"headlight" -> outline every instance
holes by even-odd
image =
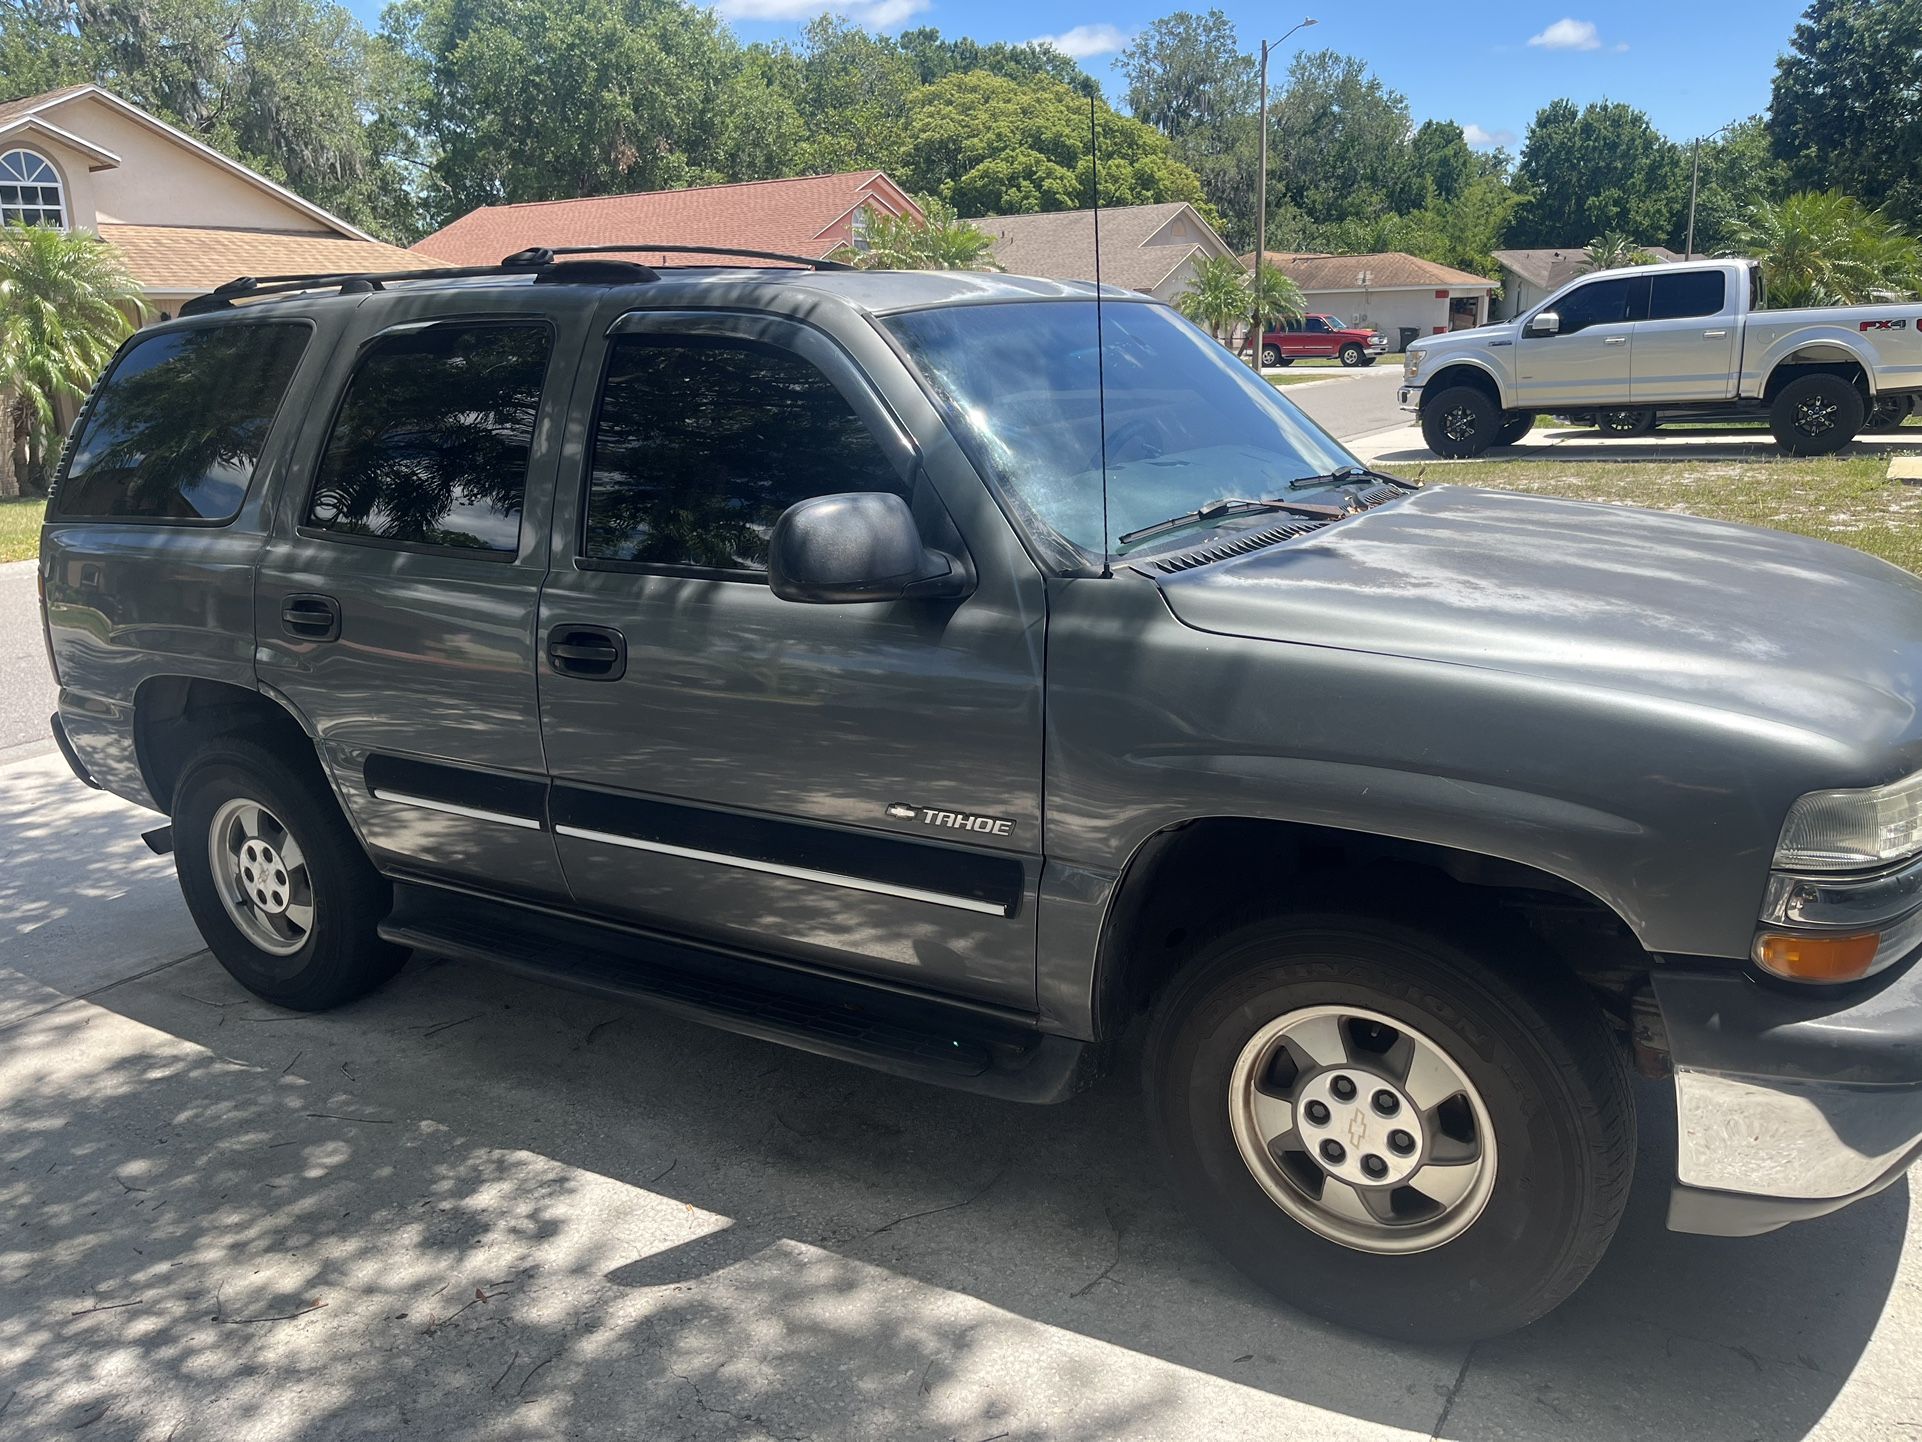
[[[1776,848],[1775,867],[1788,870],[1839,871],[1875,867],[1922,852],[1922,772],[1878,788],[1813,792],[1798,799],[1790,809]]]
[[[1404,365],[1404,373],[1405,379],[1412,379],[1417,373],[1425,358],[1425,352],[1417,349],[1411,349],[1405,354]]]

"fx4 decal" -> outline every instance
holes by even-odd
[[[1899,330],[1908,328],[1909,323],[1906,318],[1869,320],[1861,321],[1858,326],[1858,333],[1873,330]]]

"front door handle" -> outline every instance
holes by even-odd
[[[314,593],[298,593],[284,597],[281,621],[284,633],[298,639],[330,643],[339,638],[341,615],[339,604],[333,597]]]
[[[553,627],[549,634],[546,654],[551,669],[561,675],[599,681],[619,680],[624,674],[627,660],[626,641],[621,632],[612,628],[583,625],[563,624]]]
[[[1704,338],[1725,338],[1729,332],[1725,329],[1712,329],[1704,332]]]
[[[1606,345],[1621,345],[1626,344],[1628,338],[1619,336],[1605,337],[1603,343]]]

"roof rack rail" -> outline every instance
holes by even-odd
[[[341,295],[370,294],[394,282],[455,279],[533,273],[536,281],[593,283],[644,282],[660,278],[655,268],[637,263],[615,261],[575,262],[567,257],[608,256],[624,253],[715,256],[777,261],[818,270],[854,270],[844,262],[771,251],[688,245],[632,244],[526,248],[492,265],[432,268],[387,272],[337,272],[238,277],[184,303],[177,313],[183,317],[233,308],[234,301],[332,287]]]

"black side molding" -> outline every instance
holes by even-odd
[[[78,780],[92,789],[103,789],[78,756],[66,731],[61,717],[57,713],[50,718],[50,727],[56,746]]]
[[[1094,1080],[1097,1052],[1093,1044],[1036,1030],[1030,1018],[986,1006],[916,994],[619,926],[596,923],[425,884],[396,882],[394,910],[378,929],[382,939],[428,953],[495,964],[523,975],[646,1005],[712,1026],[902,1076],[1015,1101],[1046,1103],[1065,1100]]]

